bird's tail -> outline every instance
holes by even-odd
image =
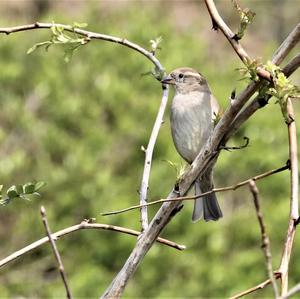
[[[203,197],[196,199],[194,205],[194,209],[192,217],[192,221],[195,222],[202,218],[206,221],[212,220],[216,221],[223,216],[216,197],[215,193],[211,193]],[[195,196],[205,192],[212,190],[213,188],[212,170],[206,172],[203,176],[195,181]]]

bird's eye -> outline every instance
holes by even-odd
[[[183,75],[185,74],[181,73],[177,76],[181,79],[185,76]]]

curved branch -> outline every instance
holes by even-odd
[[[96,39],[117,43],[139,52],[152,62],[161,75],[164,74],[164,68],[153,52],[149,51],[138,45],[126,39],[93,32],[85,30],[68,25],[52,23],[45,23],[37,22],[33,24],[10,27],[0,28],[0,33],[9,34],[22,31],[37,29],[49,29],[54,26],[60,27],[67,31],[76,33],[80,35],[85,36],[87,40]],[[154,125],[152,131],[147,148],[145,151],[145,160],[140,192],[140,204],[142,205],[146,203],[147,197],[153,151],[163,118],[167,103],[169,89],[168,85],[163,85],[163,92],[161,102]],[[141,210],[141,216],[142,232],[146,229],[148,225],[147,207],[145,205]]]
[[[86,220],[78,224],[64,229],[52,234],[52,239],[58,239],[64,236],[79,230],[84,229],[98,229],[107,230],[111,231],[118,232],[134,236],[139,236],[142,234],[138,231],[118,226],[96,223],[90,223]],[[50,241],[48,237],[45,237],[11,254],[5,258],[0,261],[0,268],[18,258],[26,253],[31,251],[40,246]],[[181,245],[163,238],[157,238],[157,242],[174,248],[180,250],[186,249],[185,245]]]
[[[164,72],[164,69],[159,61],[152,52],[146,50],[142,47],[134,43],[123,38],[116,37],[85,30],[78,28],[74,28],[73,26],[69,25],[54,23],[47,23],[38,22],[31,24],[12,27],[6,27],[0,28],[0,33],[4,33],[8,35],[12,33],[36,29],[49,29],[54,26],[60,27],[67,31],[76,33],[83,36],[87,37],[89,39],[98,39],[107,41],[120,44],[127,47],[132,49],[140,53],[150,60],[161,72]]]

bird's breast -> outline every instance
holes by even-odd
[[[209,137],[213,129],[212,120],[212,111],[210,99],[212,93],[204,92],[193,92],[195,93],[183,94],[176,94],[172,101],[170,118],[172,135],[175,146],[180,155],[187,161],[191,163],[195,158]]]

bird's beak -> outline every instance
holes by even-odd
[[[175,80],[169,75],[165,76],[161,81],[161,83],[166,84],[170,84],[174,85],[175,84]]]

